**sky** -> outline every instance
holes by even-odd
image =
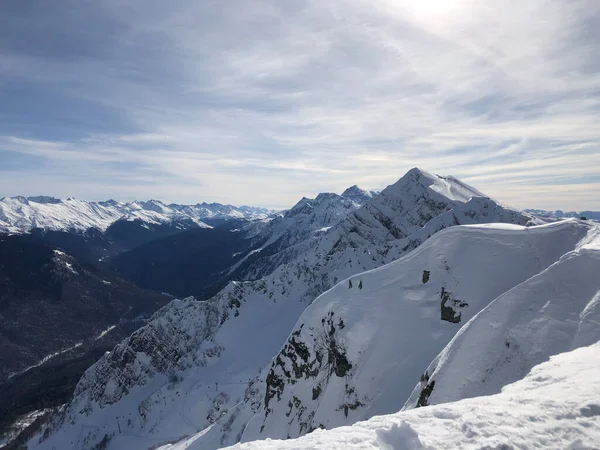
[[[338,192],[355,183],[366,189],[383,189],[415,165],[433,173],[455,176],[504,203],[517,207],[575,210],[600,208],[600,2],[596,0],[282,0],[5,0],[0,3],[0,196],[41,194],[95,200],[111,198],[125,201],[152,198],[181,203],[205,201],[283,208],[321,192]]]

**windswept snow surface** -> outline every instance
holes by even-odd
[[[367,421],[329,431],[319,430],[301,438],[287,441],[267,440],[235,445],[230,450],[311,450],[384,449],[388,450],[451,449],[499,449],[503,448],[536,449],[544,448],[563,449],[598,449],[600,442],[600,342],[591,346],[554,356],[550,360],[533,368],[525,378],[503,388],[501,394],[481,397],[389,415],[375,417]],[[188,443],[164,446],[160,450],[181,450],[195,448]]]
[[[14,233],[27,232],[34,228],[40,228],[49,230],[78,231],[94,228],[104,231],[114,222],[121,219],[132,220],[138,219],[148,223],[158,224],[178,220],[189,220],[201,227],[209,227],[201,220],[217,218],[232,218],[265,219],[272,212],[263,208],[237,207],[215,203],[190,205],[165,204],[156,200],[123,203],[112,200],[101,202],[88,202],[71,198],[64,200],[47,197],[5,197],[0,199],[0,232],[9,232]]]

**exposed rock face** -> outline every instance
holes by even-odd
[[[175,300],[157,312],[147,325],[138,330],[130,337],[121,343],[85,373],[75,389],[74,397],[87,398],[77,406],[81,409],[73,413],[89,413],[95,405],[102,408],[117,402],[137,386],[142,386],[159,374],[168,375],[184,370],[194,365],[203,365],[211,355],[210,348],[205,348],[203,352],[198,353],[198,349],[212,336],[227,314],[217,303],[198,302],[191,298],[183,300]]]
[[[326,432],[312,433],[297,439],[281,440],[259,440],[236,445],[226,450],[303,450],[326,449],[371,449],[376,448],[453,450],[457,449],[562,448],[597,448],[600,441],[600,402],[597,395],[590,394],[600,392],[600,342],[590,346],[559,354],[536,366],[522,379],[503,388],[501,393],[432,406],[416,410],[395,412],[389,415],[380,415],[347,427],[336,428]],[[202,436],[197,435],[168,449],[176,450],[201,450]]]

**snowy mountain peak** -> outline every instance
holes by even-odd
[[[357,203],[362,205],[362,204],[366,203],[369,199],[373,197],[373,193],[369,191],[364,190],[360,188],[356,185],[353,185],[345,190],[342,194],[342,196],[356,202]]]
[[[134,201],[133,204],[139,205],[141,209],[149,211],[153,211],[159,213],[165,213],[171,210],[163,203],[157,200],[152,199],[147,201]]]
[[[98,202],[99,205],[104,206],[115,206],[121,204],[121,203],[113,199],[111,199],[107,200]]]
[[[299,201],[289,210],[287,215],[291,216],[297,214],[310,211],[312,207],[313,199],[310,199],[306,197],[301,197],[303,198]]]
[[[315,203],[322,203],[322,202],[334,199],[338,199],[340,197],[338,194],[332,193],[319,193],[315,199]]]
[[[29,203],[28,199],[26,197],[22,196],[13,196],[15,197],[5,198],[7,201],[11,201],[15,203],[19,203],[21,204],[28,205]]]
[[[346,205],[343,209],[355,209],[364,204],[373,197],[372,193],[359,188],[359,187],[355,185],[345,190],[341,195],[328,192],[320,193],[313,199],[304,197],[299,201],[288,211],[288,215],[293,215],[301,213],[308,213],[314,208],[329,208],[335,205]],[[348,202],[352,202],[354,207]]]
[[[443,176],[435,175],[418,168],[413,168],[406,173],[402,178],[392,185],[383,190],[382,194],[388,196],[418,195],[425,190],[431,191],[428,194],[434,199],[440,201],[446,201],[467,202],[473,197],[487,197],[483,193],[451,176]]]

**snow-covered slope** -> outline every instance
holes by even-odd
[[[156,314],[151,323],[97,363],[82,380],[57,429],[39,447],[45,449],[71,440],[84,448],[90,448],[107,434],[117,433],[108,448],[144,449],[159,442],[169,441],[198,432],[215,423],[202,448],[213,448],[238,441],[248,420],[263,406],[265,378],[256,378],[281,348],[303,311],[317,296],[345,278],[394,260],[407,252],[441,229],[462,223],[503,221],[525,225],[537,223],[535,218],[503,206],[454,179],[435,176],[414,168],[399,181],[367,201],[360,209],[352,199],[351,205],[334,194],[327,194],[301,202],[283,217],[293,225],[296,217],[312,231],[300,240],[275,248],[277,240],[248,256],[246,267],[240,267],[248,280],[266,272],[264,278],[230,284],[209,302],[196,302],[190,299],[172,304]],[[530,256],[520,269],[533,274],[538,262]],[[425,367],[450,339],[450,334],[421,364]],[[114,416],[127,417],[127,425],[119,427]],[[516,269],[512,272],[521,282],[525,275]],[[439,291],[430,302],[436,303],[439,312]],[[460,325],[448,324],[454,334]],[[374,287],[374,283],[361,290],[364,294]],[[29,448],[38,448],[38,444],[32,441]],[[338,210],[341,214],[321,214]],[[411,383],[400,407],[412,388]],[[532,251],[528,248],[522,251],[531,255]],[[477,311],[471,308],[468,317]]]
[[[201,227],[207,227],[203,220],[219,218],[234,218],[265,219],[271,211],[262,208],[236,207],[215,203],[209,204],[205,203],[194,205],[168,205],[156,200],[123,203],[112,200],[101,202],[87,202],[71,198],[64,200],[40,196],[38,197],[5,197],[0,200],[0,232],[9,232],[13,233],[26,232],[34,228],[39,228],[51,230],[82,231],[91,228],[96,228],[103,231],[120,218],[131,220],[137,219],[150,223],[163,223],[175,220],[192,222]]]
[[[418,384],[406,404],[406,408],[414,407],[424,400],[425,391],[428,404],[442,403],[472,397],[497,393],[505,385],[521,378],[534,366],[547,359],[551,355],[600,341],[600,242],[600,227],[592,228],[588,236],[572,251],[566,254],[550,267],[499,297],[467,323],[427,369],[427,379]]]
[[[283,348],[247,391],[245,400],[228,411],[210,428],[189,439],[189,449],[210,449],[229,442],[229,434],[244,441],[257,439],[295,437],[321,427],[329,428],[349,424],[380,414],[389,414],[400,409],[411,392],[414,379],[418,381],[428,364],[468,319],[505,292],[513,292],[540,276],[582,252],[595,259],[599,254],[598,227],[589,223],[571,220],[532,228],[503,225],[452,228],[436,235],[415,251],[396,262],[352,278],[352,289],[346,280],[321,296],[302,314]],[[585,345],[598,339],[597,316],[590,312],[596,303],[592,300],[579,321],[570,324],[569,329],[581,329],[571,346]],[[559,296],[556,300],[564,313],[578,318],[582,305]],[[485,330],[471,337],[471,346],[464,352],[474,361],[482,353],[479,348]],[[600,280],[589,278],[589,271],[582,274],[590,286],[582,296],[600,291]],[[462,369],[454,379],[469,378],[470,362],[462,359],[455,366]],[[548,345],[538,362],[569,347]],[[518,377],[507,379],[498,388],[523,376],[531,366],[518,370]],[[521,344],[535,354],[537,343],[532,339]],[[426,374],[417,396],[431,381]],[[542,283],[552,292],[552,279],[548,277]],[[555,333],[560,336],[566,330],[559,324]],[[595,262],[588,270],[598,273],[598,266]],[[565,289],[572,290],[577,287],[567,283]],[[549,321],[546,328],[557,326]],[[498,338],[492,332],[490,339]]]
[[[556,262],[566,253],[574,249],[596,229],[585,222],[569,221],[529,228],[516,226],[454,227],[437,234],[416,250],[398,261],[342,282],[313,302],[301,316],[285,345],[262,376],[260,406],[252,420],[244,428],[242,440],[295,437],[320,427],[330,428],[348,424],[380,414],[388,414],[401,409],[413,386],[429,363],[453,337],[460,327],[497,297]]]
[[[346,427],[341,427],[330,431],[318,430],[302,438],[284,441],[268,440],[235,445],[232,450],[252,450],[375,449],[411,450],[426,449],[487,449],[516,448],[525,449],[544,448],[577,449],[596,449],[600,441],[600,342],[591,346],[554,356],[549,361],[534,367],[524,379],[503,388],[502,393],[496,395],[471,399],[378,417]],[[193,438],[180,444],[165,446],[160,450],[181,450],[193,448]]]
[[[280,217],[276,217],[260,230],[256,237],[256,241],[262,241],[261,248],[250,255],[244,261],[232,268],[237,278],[247,280],[255,280],[270,274],[280,265],[289,262],[315,244],[315,239],[320,237],[370,200],[376,194],[361,189],[355,185],[345,190],[341,196],[334,193],[321,193],[315,199],[303,198],[290,209],[282,213]]]

